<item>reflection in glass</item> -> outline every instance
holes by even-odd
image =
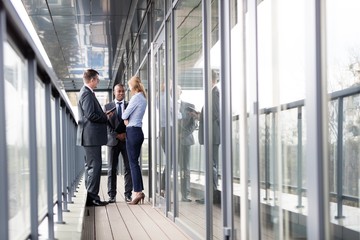
[[[303,206],[307,205],[306,198],[302,201],[302,187],[306,182],[304,169],[303,146],[306,142],[301,139],[306,139],[302,120],[305,109],[302,103],[287,106],[281,105],[305,99],[305,39],[298,36],[304,36],[305,24],[305,9],[304,2],[300,0],[278,2],[272,1],[264,1],[259,4],[257,9],[258,13],[258,94],[260,110],[259,127],[260,188],[260,203],[266,207],[261,208],[261,238],[288,239],[294,237],[306,237],[306,225],[297,221],[290,221],[291,214],[302,214]]]
[[[149,47],[148,44],[148,40],[149,36],[148,31],[148,22],[146,17],[143,22],[141,30],[139,34],[140,42],[140,62],[142,62],[146,54]]]
[[[39,194],[38,196],[39,216],[39,220],[43,218],[46,213],[47,209],[47,172],[46,149],[46,128],[43,126],[46,126],[45,121],[46,117],[45,112],[45,92],[44,85],[38,78],[35,83],[36,117],[36,130],[37,146],[38,168],[38,190]]]
[[[57,190],[58,192],[57,183],[57,148],[58,144],[56,142],[56,130],[55,107],[55,100],[52,96],[51,101],[51,117],[52,123],[51,121],[52,129],[52,150],[53,172],[53,196],[54,196],[53,200],[54,202],[57,201]]]
[[[358,87],[360,82],[360,67],[359,52],[360,44],[358,40],[360,32],[359,28],[347,27],[360,20],[357,10],[360,6],[360,2],[355,0],[341,1],[343,2],[332,1],[328,1],[326,15],[329,28],[327,30],[327,60],[328,91],[333,92],[343,89],[354,87]],[[330,102],[329,116],[330,138],[331,146],[333,146],[338,137],[337,116],[344,121],[342,122],[343,130],[342,141],[343,149],[343,176],[344,176],[342,188],[343,194],[353,197],[359,197],[359,181],[355,179],[359,174],[359,148],[360,144],[359,131],[360,120],[359,111],[360,99],[359,95],[354,95],[343,99],[341,103],[343,111],[339,112],[339,104],[340,99]],[[335,178],[337,170],[336,163],[330,165],[334,167],[334,177],[331,177],[330,192],[339,192],[334,182],[339,176]],[[330,148],[335,150],[331,156],[336,159],[336,146]],[[350,169],[357,169],[357,171],[351,171]]]
[[[240,200],[241,189],[240,184],[248,185],[248,181],[247,176],[243,176],[241,173],[242,169],[240,169],[240,158],[241,154],[243,157],[242,161],[247,161],[244,156],[246,156],[245,152],[240,153],[240,149],[243,147],[239,145],[242,144],[247,147],[247,143],[240,143],[241,135],[242,135],[244,140],[247,136],[247,133],[240,129],[241,122],[240,114],[246,113],[246,109],[240,109],[247,104],[243,102],[245,97],[242,91],[244,84],[244,66],[242,66],[244,57],[243,40],[244,32],[243,34],[242,6],[238,6],[243,2],[236,0],[232,0],[230,9],[231,17],[231,59],[232,65],[231,70],[232,112],[232,154],[233,158],[232,162],[233,174],[233,205],[234,229],[235,239],[241,239],[240,234],[246,234],[241,232],[240,225],[240,206],[243,209],[247,209],[247,205],[241,206]],[[247,210],[241,213],[242,220],[247,218]],[[241,196],[243,200],[242,203],[246,202],[247,196]],[[242,166],[246,166],[246,164],[242,162]],[[245,224],[242,229],[246,227]]]
[[[148,137],[149,139],[148,132],[148,128],[149,130],[148,123],[148,108],[147,108],[144,115],[143,120],[143,126],[142,126],[144,134],[144,141],[142,146],[141,155],[141,165],[143,173],[143,174],[147,174],[147,173],[149,169],[149,151],[148,146],[149,148],[149,144]],[[139,70],[139,75],[142,82],[147,92],[148,90],[148,69],[147,60],[146,60]],[[147,190],[149,189],[144,189]]]
[[[155,182],[155,205],[161,208],[165,213],[165,204],[164,200],[165,194],[165,167],[166,163],[165,134],[164,130],[166,125],[165,112],[165,108],[166,106],[164,93],[165,89],[164,81],[165,81],[164,77],[165,73],[164,59],[165,55],[163,47],[163,38],[160,38],[156,44],[152,54],[154,55],[153,68],[154,69],[153,76],[154,96],[155,104],[152,105],[155,111],[155,128],[152,133],[156,140],[155,144],[156,148],[152,150],[155,151],[154,167],[155,176],[154,174]]]
[[[360,95],[358,94],[344,99],[343,106],[344,106],[343,111],[343,135],[338,137],[343,137],[343,160],[344,158],[343,167],[343,175],[344,177],[342,187],[341,185],[343,194],[348,196],[355,197],[359,196],[359,181],[360,165],[359,166],[360,147]],[[333,191],[338,192],[338,190],[334,187]]]
[[[359,22],[360,16],[358,13],[358,9],[360,9],[360,2],[357,0],[347,0],[343,1],[326,1],[326,14],[327,18],[326,20],[327,24],[326,35],[326,46],[327,48],[326,53],[327,73],[328,81],[327,79],[328,92],[332,92],[354,86],[358,86],[360,82],[360,42],[359,44],[360,29],[354,26],[355,23]]]
[[[203,73],[201,64],[202,54],[202,6],[200,1],[185,0],[180,2],[175,9],[175,50],[176,56],[174,69],[176,69],[176,88],[177,96],[175,96],[176,106],[177,126],[176,137],[178,173],[176,173],[178,178],[178,184],[177,188],[178,192],[179,208],[179,218],[192,228],[195,231],[202,236],[206,236],[206,230],[205,207],[204,202],[194,202],[204,198],[203,194],[205,181],[204,166],[204,149],[200,145],[198,139],[198,130],[197,128],[200,111],[204,104],[203,77]]]
[[[153,36],[156,36],[157,32],[158,32],[163,21],[165,17],[165,0],[156,0],[154,1],[153,18],[154,16],[153,21]]]
[[[29,154],[28,107],[27,64],[12,47],[9,43],[4,43],[4,55],[7,56],[4,60],[5,68],[5,83],[6,115],[6,136],[8,157],[9,185],[9,233],[11,239],[24,239],[30,230],[30,185],[29,180],[30,176],[29,159]]]
[[[359,159],[360,153],[360,97],[358,90],[349,95],[336,94],[336,97],[329,101],[328,117],[329,131],[328,137],[329,155],[329,174],[330,208],[329,212],[331,222],[341,225],[348,229],[356,229],[355,231],[359,232],[360,221],[359,215],[355,214],[359,213],[360,193],[360,163]],[[324,31],[326,36],[326,61],[327,92],[332,93],[339,91],[348,92],[351,90],[358,89],[360,85],[360,43],[359,39],[360,33],[360,29],[356,26],[360,19],[358,12],[360,8],[360,1],[356,0],[346,0],[344,1],[326,1],[326,31]],[[353,221],[356,217],[358,221]]]

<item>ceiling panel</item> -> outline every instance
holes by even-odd
[[[67,91],[76,91],[80,89],[83,84],[82,76],[83,72],[86,68],[93,68],[99,71],[101,80],[97,88],[107,90],[112,88],[113,79],[111,78],[112,74],[110,67],[114,64],[110,61],[117,55],[122,56],[117,51],[124,49],[117,45],[126,42],[122,40],[125,27],[128,25],[134,16],[127,16],[134,13],[129,9],[135,6],[137,1],[122,0],[22,0],[26,10],[42,42],[52,64],[53,68],[61,83],[59,87],[63,87]]]
[[[76,11],[75,10],[76,5],[75,5],[73,0],[51,0],[53,1],[48,1],[48,5],[50,9],[53,16],[59,15],[62,16],[67,15],[72,16],[74,15]],[[41,1],[39,2],[43,2],[45,1]]]
[[[90,0],[75,0],[76,8],[76,15],[90,15]]]

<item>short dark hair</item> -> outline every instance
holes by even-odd
[[[212,69],[212,81],[213,83],[217,83],[219,80],[219,75],[218,70],[214,69]]]
[[[115,91],[115,87],[117,86],[121,87],[125,89],[125,88],[124,84],[120,83],[119,83],[115,85],[114,84],[113,91]]]
[[[83,77],[84,81],[87,83],[93,78],[95,78],[98,74],[99,76],[99,72],[93,69],[88,69],[84,72]]]

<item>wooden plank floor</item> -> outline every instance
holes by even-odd
[[[184,239],[192,239],[181,230],[178,226],[164,215],[159,209],[153,208],[151,204],[145,199],[144,204],[136,205],[129,205],[125,202],[123,194],[124,189],[122,176],[118,176],[118,187],[117,202],[108,205],[104,207],[85,207],[84,217],[83,221],[82,238],[83,240],[96,239],[101,240],[122,239],[139,239],[143,240],[148,239],[173,239],[181,240]],[[107,189],[107,176],[101,176],[100,197],[104,200],[108,200]]]
[[[59,240],[77,240],[82,239],[86,240],[101,239],[109,240],[116,239],[191,239],[188,235],[173,222],[164,215],[163,209],[155,208],[147,201],[141,205],[128,205],[123,198],[123,176],[118,176],[118,189],[117,202],[103,207],[84,207],[85,203],[86,193],[85,187],[83,181],[80,182],[76,195],[73,199],[74,203],[68,205],[69,211],[63,213],[64,219],[64,224],[55,224],[55,238]],[[179,202],[180,219],[186,225],[202,236],[206,236],[205,205],[198,204],[194,201],[189,203]],[[220,206],[214,206],[213,211],[214,216],[213,221],[213,239],[223,239],[223,234],[221,220],[221,211]],[[275,239],[278,233],[276,227],[271,225],[271,219],[262,219],[262,237],[265,239]],[[346,217],[343,221],[354,221],[353,218],[359,219],[358,207],[351,211],[345,205],[344,212]],[[108,200],[107,191],[107,176],[102,176],[101,183],[100,193],[102,200]],[[234,214],[234,222],[236,230],[236,239],[240,239],[240,219],[238,214]],[[301,236],[296,231],[289,234],[288,230],[284,239],[301,239],[302,235],[307,233],[300,232]],[[40,230],[41,236],[47,236],[47,227],[43,226]],[[286,203],[290,201],[295,206],[292,196],[288,196],[283,202]],[[144,185],[147,186],[147,178],[145,175],[144,180]],[[292,212],[303,211],[305,209],[299,209]],[[199,196],[190,196],[194,200]],[[337,213],[333,209],[330,214]],[[360,226],[355,222],[355,227]],[[144,193],[147,195],[147,188]]]

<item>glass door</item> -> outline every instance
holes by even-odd
[[[154,206],[156,206],[165,209],[165,181],[166,159],[166,149],[167,145],[165,140],[167,131],[166,132],[166,104],[165,97],[166,99],[165,89],[166,85],[165,78],[165,47],[164,34],[160,34],[157,40],[153,42],[151,51],[152,61],[151,65],[152,83],[153,99],[152,103],[153,115],[152,123],[153,135],[153,173],[154,178],[153,185]]]

